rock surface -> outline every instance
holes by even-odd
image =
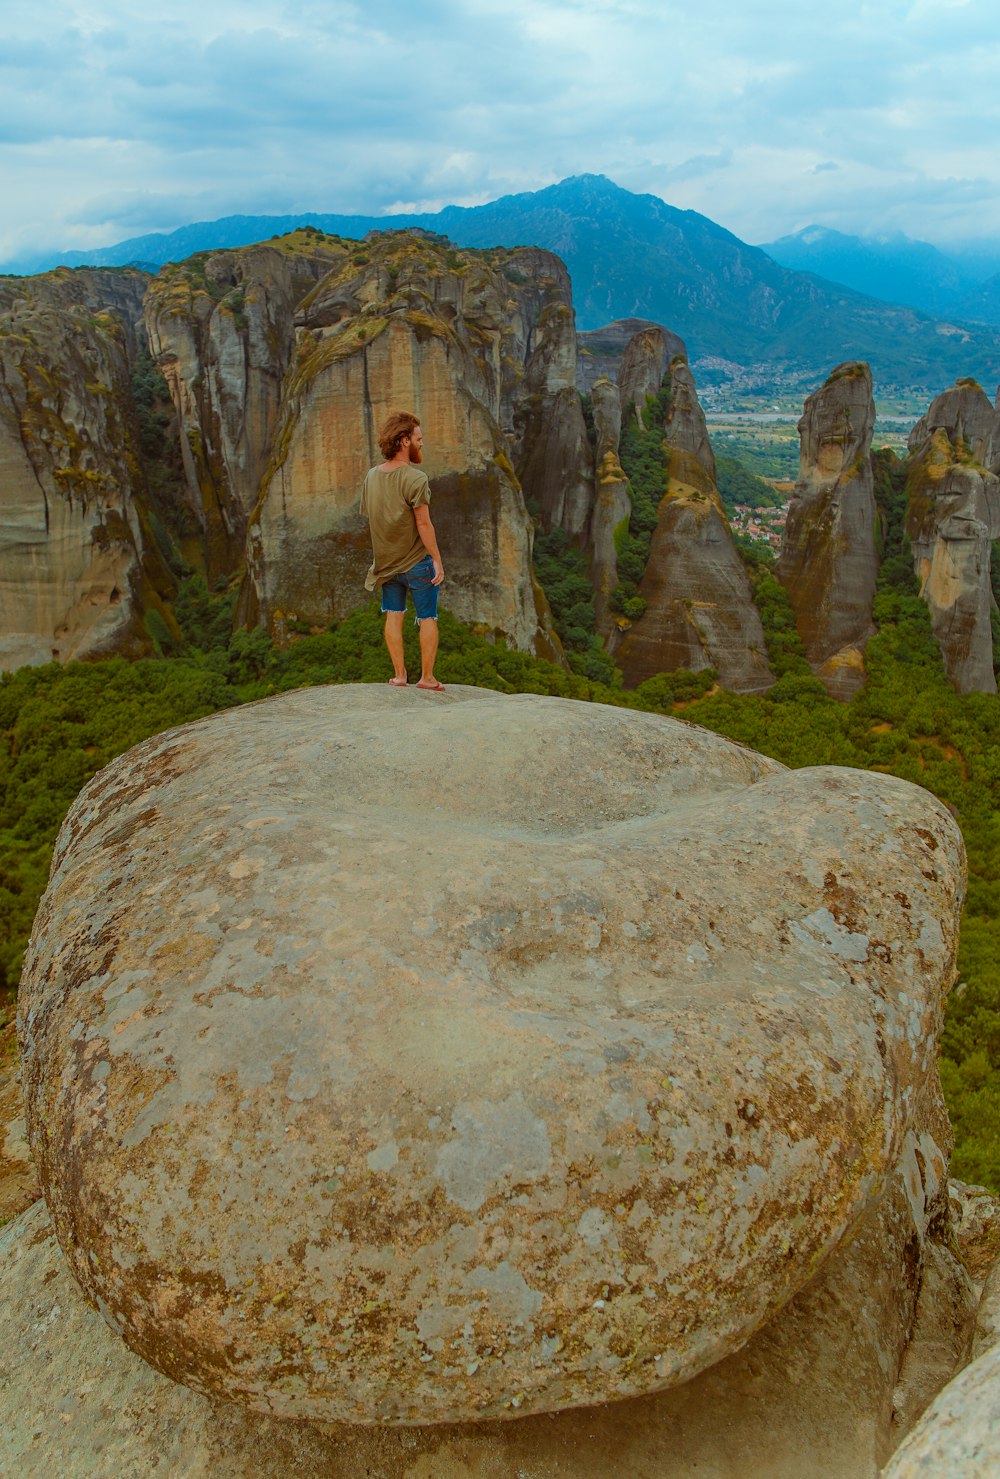
[[[194,1388],[284,1415],[390,1423],[445,1422],[549,1410],[668,1388],[736,1349],[796,1292],[871,1207],[925,1113],[944,987],[951,981],[963,871],[957,827],[925,791],[885,777],[832,769],[790,772],[715,736],[654,716],[524,696],[348,687],[305,691],[228,713],[148,741],[93,779],[66,820],[33,938],[20,1004],[29,1136],[60,1241],[82,1286],[134,1351]],[[429,754],[446,766],[447,785],[426,767]]]
[[[576,381],[578,390],[583,394],[589,393],[597,379],[604,377],[617,382],[624,353],[628,345],[642,331],[657,330],[666,343],[666,357],[663,368],[674,356],[687,354],[686,346],[681,338],[663,325],[645,319],[629,318],[615,321],[593,330],[578,332],[577,339]]]
[[[143,523],[140,505],[142,490],[129,415],[129,349],[148,277],[138,271],[60,271],[31,278],[0,281],[0,667],[99,656],[115,649],[137,656],[150,649],[141,624],[144,608],[161,605],[154,584],[164,590],[170,583]]]
[[[993,1479],[1000,1470],[1000,1346],[995,1346],[963,1370],[939,1395],[917,1428],[912,1432],[883,1472],[882,1479],[954,1479]]]
[[[151,285],[143,307],[150,347],[167,381],[177,413],[189,504],[201,526],[205,565],[209,580],[229,577],[245,558],[247,526],[271,452],[280,412],[282,383],[295,349],[294,314],[296,306],[327,272],[349,259],[349,244],[313,233],[297,232],[273,242],[234,251],[207,253],[165,267]]]
[[[716,485],[715,463],[688,362],[679,357],[671,362],[665,382],[671,393],[663,432],[668,451],[666,486],[640,591],[647,611],[633,623],[614,655],[628,685],[633,687],[662,671],[716,669],[722,686],[738,692],[761,691],[774,682],[766,657],[766,641],[747,572],[736,548]],[[626,354],[619,386],[624,417],[645,401],[656,355],[640,342],[633,358]]]
[[[837,365],[823,386],[808,398],[798,428],[800,439],[800,473],[790,505],[777,574],[788,593],[809,662],[834,697],[848,701],[864,682],[863,648],[874,631],[872,607],[878,570],[874,484],[871,451],[875,414],[870,368],[860,361]]]
[[[261,1475],[265,1479],[354,1479],[361,1473],[380,1479],[517,1479],[601,1479],[617,1471],[639,1479],[688,1479],[692,1473],[736,1479],[830,1479],[831,1475],[873,1475],[902,1431],[891,1397],[895,1370],[927,1363],[909,1331],[954,1315],[952,1307],[929,1310],[923,1266],[946,1246],[950,1224],[941,1216],[943,1155],[933,1138],[943,1125],[933,1092],[885,1191],[852,1238],[834,1252],[814,1280],[743,1348],[681,1387],[648,1397],[503,1423],[400,1430],[277,1421],[228,1404],[218,1404],[167,1380],[126,1348],[83,1299],[59,1250],[44,1207],[38,1206],[0,1233],[0,1386],[7,1418],[0,1429],[0,1465],[21,1474],[76,1476],[113,1473],[140,1479],[161,1464],[169,1475]]]
[[[597,630],[605,636],[613,625],[609,599],[618,582],[615,533],[629,517],[631,510],[628,482],[619,459],[622,416],[618,389],[608,378],[602,377],[594,382],[590,391],[595,432],[594,463],[595,500],[591,528],[591,577],[594,587]]]
[[[434,523],[448,564],[446,603],[456,615],[525,649],[560,660],[547,603],[533,577],[530,561],[531,526],[509,456],[519,446],[530,491],[549,501],[553,517],[584,527],[593,497],[586,432],[573,382],[576,350],[568,278],[559,260],[538,250],[456,253],[448,244],[401,232],[358,244],[299,231],[268,245],[209,255],[165,270],[150,289],[146,313],[150,337],[181,417],[191,498],[205,526],[210,570],[229,574],[246,553],[248,576],[240,615],[275,627],[291,616],[322,627],[369,600],[363,583],[371,558],[368,530],[357,510],[364,473],[381,458],[375,436],[391,409],[412,408],[426,421],[425,468],[431,479]]]
[[[979,459],[992,457],[991,432],[997,417],[987,397],[974,382],[962,381],[938,398],[911,434],[907,487],[908,495],[907,528],[922,596],[930,608],[933,632],[939,644],[948,676],[958,691],[996,693],[991,624],[993,601],[991,583],[992,542],[1000,536],[1000,478]]]

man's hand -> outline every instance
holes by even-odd
[[[432,585],[437,586],[441,584],[443,580],[443,567],[440,559],[434,559],[434,575],[431,582]]]

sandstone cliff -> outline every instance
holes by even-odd
[[[204,253],[164,268],[149,288],[144,311],[150,347],[168,383],[179,420],[179,435],[190,506],[201,528],[201,553],[209,579],[229,576],[244,562],[248,516],[254,507],[279,420],[282,384],[294,350],[294,307],[332,267],[348,259],[348,245],[312,232],[297,232],[267,244],[234,251]]]
[[[148,528],[131,406],[130,359],[148,276],[134,270],[60,271],[33,278],[0,281],[0,667],[101,655],[114,650],[136,655],[151,648],[143,629],[143,612],[161,603],[172,582]]]
[[[930,608],[932,627],[949,677],[959,692],[996,692],[991,626],[992,595],[990,574],[993,541],[1000,536],[1000,479],[985,464],[995,458],[997,414],[976,382],[961,379],[952,389],[937,398],[911,434],[907,489],[908,495],[907,528],[922,596]]]
[[[590,533],[591,559],[591,577],[595,591],[595,609],[598,631],[606,637],[613,627],[610,597],[618,583],[615,533],[628,519],[631,509],[627,480],[619,459],[622,413],[618,388],[606,377],[601,377],[592,384],[591,399],[595,436],[594,459],[594,502]]]
[[[849,362],[836,367],[823,386],[807,399],[798,428],[800,439],[800,474],[789,508],[786,531],[776,573],[787,591],[809,662],[834,697],[848,700],[864,682],[863,648],[874,631],[872,608],[878,569],[875,499],[871,452],[875,413],[870,369],[865,363]]]
[[[577,333],[576,385],[580,393],[589,393],[595,381],[603,377],[618,381],[624,352],[638,333],[654,330],[662,336],[666,346],[666,357],[663,368],[674,356],[687,354],[686,346],[680,337],[664,326],[645,319],[630,318],[615,321],[597,329]]]
[[[566,372],[559,363],[572,321],[562,266],[546,254],[527,250],[457,253],[445,243],[402,233],[373,238],[330,270],[297,307],[294,351],[282,386],[280,408],[248,528],[248,615],[271,623],[280,611],[320,625],[341,617],[366,599],[362,580],[371,558],[367,529],[358,513],[360,486],[367,468],[382,459],[376,441],[378,426],[392,408],[413,407],[426,423],[425,468],[432,483],[432,514],[446,560],[445,602],[460,618],[543,656],[560,656],[547,605],[530,564],[531,524],[510,458],[518,409],[524,394],[558,406]],[[558,506],[562,482],[556,476],[545,492]]]
[[[670,391],[663,432],[668,454],[666,483],[646,567],[639,589],[647,608],[626,633],[615,655],[627,683],[632,687],[661,671],[717,669],[721,685],[736,691],[758,691],[774,682],[766,657],[765,638],[746,569],[735,546],[715,482],[715,464],[690,369],[683,357],[672,359],[664,383]],[[623,358],[621,392],[623,416],[643,403],[658,362],[659,346],[654,337],[643,331]]]

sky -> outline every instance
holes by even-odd
[[[590,171],[706,215],[751,243],[765,242],[815,223],[854,234],[904,233],[945,247],[1000,239],[1000,15],[995,0],[843,0],[814,7],[801,0],[492,0],[195,0],[41,0],[36,5],[5,6],[0,41],[0,264],[48,250],[85,249],[228,214],[380,213],[482,202]]]

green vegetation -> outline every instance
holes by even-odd
[[[772,431],[745,429],[729,430],[711,429],[710,438],[717,461],[728,458],[738,461],[747,472],[763,479],[769,478],[785,481],[795,481],[799,472],[799,439],[791,427],[787,435],[781,436]]]
[[[587,559],[581,551],[570,544],[568,536],[561,528],[554,528],[548,533],[536,532],[532,555],[536,575],[550,603],[556,630],[563,644],[571,669],[576,673],[608,685],[620,684],[620,678],[595,629],[594,591],[588,576]]]
[[[621,465],[628,478],[631,512],[628,522],[614,533],[619,584],[611,595],[611,606],[631,619],[641,615],[645,607],[639,588],[648,560],[659,507],[667,489],[668,455],[663,430],[670,403],[670,386],[667,380],[656,396],[647,397],[644,418],[646,430],[633,415],[622,430],[619,452]]]
[[[716,460],[718,489],[728,517],[732,517],[736,505],[753,508],[781,507],[786,500],[764,479],[747,470],[741,462],[732,456],[718,456]]]

